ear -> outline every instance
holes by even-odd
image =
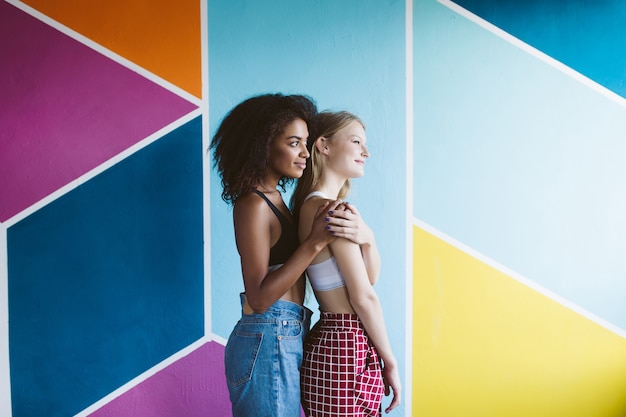
[[[318,152],[324,155],[328,155],[328,142],[326,138],[322,136],[320,136],[315,142],[314,146],[317,148]]]

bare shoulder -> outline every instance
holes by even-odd
[[[320,197],[312,197],[303,203],[302,207],[300,208],[299,221],[301,228],[300,230],[303,231],[303,226],[305,231],[309,231],[316,215],[320,207],[330,200]]]
[[[247,224],[268,218],[269,211],[267,203],[259,196],[254,193],[250,193],[239,198],[234,206],[233,213],[235,224],[240,223],[245,223]]]
[[[329,200],[321,197],[313,197],[308,199],[304,202],[300,208],[299,216],[298,220],[301,226],[304,225],[307,230],[310,230],[311,224],[319,208]]]
[[[316,196],[311,198],[304,202],[300,210],[300,216],[302,220],[305,216],[307,218],[312,218],[316,214],[318,209],[327,202],[333,201],[326,198]]]

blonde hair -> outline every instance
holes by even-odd
[[[315,145],[319,138],[323,137],[327,140],[332,141],[335,134],[346,127],[353,122],[357,120],[365,129],[365,126],[361,119],[352,113],[345,111],[331,112],[327,110],[318,114],[314,124],[314,131],[310,138],[314,138],[308,144],[310,156],[307,160],[307,166],[301,178],[298,179],[297,186],[291,198],[291,204],[295,219],[298,219],[300,210],[305,198],[317,187],[321,179],[322,173],[325,167],[325,160]],[[346,179],[338,194],[337,198],[343,199],[348,195],[350,188],[350,180]]]

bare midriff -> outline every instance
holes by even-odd
[[[305,279],[303,275],[299,280],[280,297],[280,300],[287,301],[295,303],[299,305],[303,305],[304,301],[305,283]],[[247,299],[244,295],[244,299],[243,310],[244,314],[253,314],[254,311],[249,304]]]

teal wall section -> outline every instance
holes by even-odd
[[[9,267],[11,382],[13,388],[13,410],[15,416],[39,415],[58,416],[75,414],[119,386],[202,337],[204,328],[202,290],[202,219],[201,188],[201,150],[200,119],[196,119],[128,158],[8,229]]]

